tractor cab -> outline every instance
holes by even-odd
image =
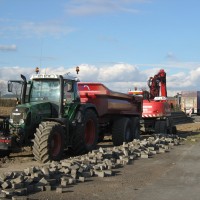
[[[14,92],[15,88],[15,83],[21,84],[21,93],[19,98],[19,102],[16,106],[12,111],[10,115],[10,119],[5,122],[6,123],[4,133],[6,135],[10,134],[14,136],[16,142],[22,144],[27,142],[24,141],[29,141],[33,138],[35,130],[41,122],[43,120],[51,118],[56,120],[63,117],[67,116],[70,105],[71,104],[79,101],[79,96],[77,90],[77,83],[79,80],[75,77],[67,75],[69,74],[64,75],[48,74],[36,74],[31,77],[30,81],[26,80],[25,76],[21,75],[22,80],[12,80],[8,81],[8,92]]]

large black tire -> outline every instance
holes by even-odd
[[[134,117],[133,119],[132,117],[132,121],[133,125],[132,123],[133,129],[132,127],[133,131],[133,136],[132,140],[135,139],[140,139],[140,119],[138,117]]]
[[[161,121],[156,121],[155,124],[155,133],[158,134],[167,134],[168,133],[167,124],[165,120]]]
[[[155,134],[159,134],[160,132],[160,121],[156,121],[155,124]]]
[[[177,130],[176,126],[172,126],[172,134],[177,134]]]
[[[177,130],[175,125],[174,124],[173,119],[169,117],[170,118],[165,119],[167,120],[168,132],[168,134],[177,134]]]
[[[129,142],[133,140],[133,127],[130,119],[126,117],[124,117],[114,121],[114,122],[112,126],[112,140],[114,145],[117,146],[122,145],[124,141],[125,142]]]
[[[163,134],[168,134],[168,130],[166,121],[161,121],[160,124],[160,133]]]
[[[36,130],[34,141],[33,149],[33,153],[36,160],[41,162],[44,163],[54,160],[57,161],[62,159],[64,148],[65,139],[64,134],[64,130],[62,126],[58,123],[54,122],[42,122]]]
[[[10,155],[11,151],[9,150],[0,150],[0,158],[5,157]]]
[[[89,109],[85,112],[83,119],[83,123],[77,125],[73,134],[72,142],[71,151],[74,155],[78,155],[86,153],[96,148],[97,143],[98,139],[98,121],[96,113],[93,110]]]

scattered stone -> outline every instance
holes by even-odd
[[[161,148],[159,148],[159,153],[165,153],[166,152],[165,149]]]
[[[44,187],[45,191],[51,191],[52,190],[52,186],[50,185],[45,185]]]
[[[27,200],[29,198],[26,196],[14,196],[13,195],[12,200]]]
[[[57,193],[61,193],[69,191],[68,190],[68,188],[58,187],[57,186],[56,191]]]
[[[21,195],[19,196],[26,195],[27,195],[27,188],[19,188],[21,189],[16,189],[15,192],[16,195]]]
[[[79,181],[81,182],[85,182],[85,177],[79,177]]]
[[[148,154],[141,154],[141,158],[149,158]]]
[[[4,181],[1,185],[2,189],[5,189],[11,187],[11,182],[9,181]]]
[[[6,197],[6,193],[4,192],[0,192],[0,198],[5,198]]]
[[[100,147],[98,150],[93,150],[87,154],[62,160],[60,162],[56,161],[53,161],[41,167],[31,167],[27,168],[22,171],[10,172],[6,174],[0,173],[0,189],[3,189],[0,193],[0,198],[7,198],[12,196],[12,199],[20,200],[28,199],[26,195],[30,193],[41,191],[47,191],[56,190],[57,194],[58,193],[68,192],[68,185],[75,184],[79,182],[85,182],[86,179],[93,176],[97,176],[101,178],[114,175],[113,169],[116,169],[123,166],[131,163],[135,159],[139,157],[143,158],[147,158],[158,153],[164,153],[168,151],[172,147],[180,144],[181,138],[174,136],[165,136],[157,134],[143,140],[138,140],[134,139],[133,141],[128,143],[124,142],[121,146],[116,146],[112,148],[104,148]],[[196,139],[191,139],[191,141],[196,141]]]

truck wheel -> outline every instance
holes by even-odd
[[[90,110],[87,110],[83,118],[84,118],[84,120],[82,124],[77,124],[76,130],[75,130],[72,141],[72,145],[71,149],[73,154],[78,155],[86,153],[96,148],[97,143],[98,139],[98,123],[97,116],[94,111]]]
[[[155,124],[155,133],[158,134],[167,134],[168,130],[167,129],[167,125],[166,121],[156,121]]]
[[[122,145],[124,141],[125,142],[129,142],[133,140],[133,133],[131,121],[129,118],[123,117],[125,118],[121,118],[115,121],[114,122],[112,128],[112,140],[114,145],[117,146]]]
[[[64,140],[65,142],[64,134],[64,130],[62,126],[58,123],[54,122],[42,122],[36,130],[34,141],[33,150],[33,152],[35,159],[43,163],[54,160],[60,160],[62,157],[64,149]]]
[[[0,155],[1,159],[3,157],[9,156],[11,152],[10,150],[0,150]]]
[[[172,134],[177,134],[177,130],[176,126],[172,126]]]
[[[168,132],[167,125],[166,121],[161,121],[160,124],[160,133],[163,134],[167,134]]]
[[[133,137],[131,141],[134,139],[140,139],[140,119],[138,117],[134,117],[132,120],[133,126],[132,124],[133,128]]]
[[[173,124],[173,122],[172,118],[168,117],[167,119],[166,117],[167,130],[167,134],[172,134],[173,130],[172,131]]]
[[[155,134],[159,134],[160,132],[160,122],[162,121],[156,121],[155,124]]]

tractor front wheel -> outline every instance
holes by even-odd
[[[58,123],[54,122],[42,122],[36,130],[34,141],[33,150],[33,152],[35,159],[43,163],[54,160],[56,161],[61,159],[63,155],[64,149],[64,140],[65,142],[64,135],[64,130],[62,126]]]

